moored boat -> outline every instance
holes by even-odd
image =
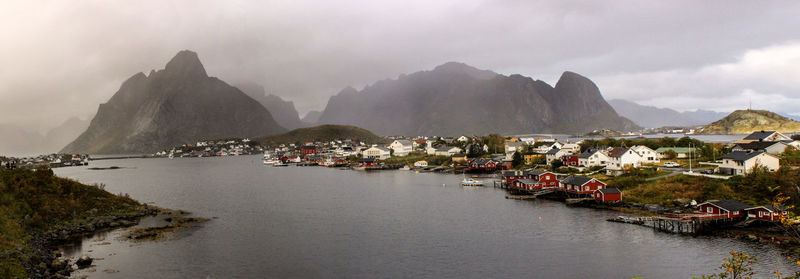
[[[464,178],[461,183],[462,186],[483,186],[483,184],[482,182],[472,178]]]

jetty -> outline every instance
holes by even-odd
[[[734,224],[737,221],[723,214],[687,213],[689,214],[666,214],[659,216],[629,217],[625,216],[619,216],[606,221],[640,225],[653,228],[656,231],[678,234],[695,235],[700,234],[710,229]]]

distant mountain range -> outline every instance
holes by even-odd
[[[554,87],[542,81],[519,75],[504,76],[487,70],[480,70],[462,63],[451,62],[441,65],[430,71],[424,71],[402,76],[394,80],[383,80],[359,90],[348,87],[330,99],[319,119],[319,123],[352,125],[365,128],[381,135],[476,135],[492,133],[510,134],[537,133],[562,133],[581,134],[599,129],[609,129],[623,131],[635,130],[640,128],[631,121],[618,115],[603,98],[598,88],[591,80],[572,72],[564,72]]]
[[[796,133],[800,132],[800,122],[788,118],[772,112],[763,110],[736,110],[729,115],[721,119],[703,127],[699,132],[705,134],[748,134],[755,131],[766,130],[778,131],[784,133]]]
[[[96,115],[87,130],[61,151],[65,153],[117,154],[139,153],[152,153],[170,147],[201,140],[231,137],[254,137],[284,132],[286,129],[280,126],[265,107],[238,89],[214,77],[208,76],[196,53],[189,51],[181,51],[165,65],[165,70],[151,71],[149,75],[140,72],[127,79],[107,103],[101,104]]]
[[[638,125],[649,128],[656,128],[668,126],[676,126],[680,127],[706,125],[707,124],[725,117],[727,113],[718,112],[703,110],[680,112],[667,108],[659,108],[652,106],[648,106],[640,105],[634,102],[618,99],[614,99],[607,101],[616,111],[620,115],[632,120]]]
[[[53,128],[43,135],[36,132],[27,131],[21,127],[10,125],[0,125],[0,155],[13,156],[29,156],[45,154],[56,153],[79,135],[89,127],[89,120],[83,120],[76,117],[72,117],[57,127]]]
[[[306,113],[306,114],[302,119],[303,122],[306,123],[310,124],[317,123],[322,113],[321,111],[313,110]]]

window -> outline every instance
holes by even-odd
[[[739,211],[735,211],[734,210],[733,215],[738,215],[739,213]]]
[[[759,211],[759,212],[758,216],[761,217],[763,217],[764,213],[763,211]]]
[[[590,187],[589,186],[585,186],[585,191],[589,191],[590,189]]]
[[[707,213],[713,213],[713,208],[709,206],[708,208],[707,206]]]

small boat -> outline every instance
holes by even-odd
[[[461,183],[462,186],[483,186],[483,183],[480,181],[476,180],[472,178],[464,178]]]
[[[279,162],[272,165],[275,167],[285,167],[290,166],[287,163]]]

